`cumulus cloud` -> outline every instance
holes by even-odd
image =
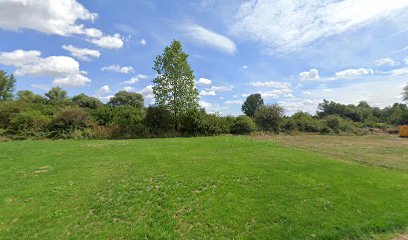
[[[147,79],[148,77],[147,75],[139,74],[138,75],[133,77],[130,80],[126,81],[125,81],[121,84],[134,84],[140,81],[141,80]]]
[[[310,69],[309,71],[305,72],[303,72],[299,73],[299,78],[304,81],[313,80],[318,80],[320,77],[317,69]]]
[[[200,100],[199,103],[199,105],[205,109],[208,113],[222,113],[223,109],[224,110],[229,108],[222,106],[218,104],[210,103],[203,100]]]
[[[118,48],[122,48],[124,43],[122,38],[120,34],[117,33],[113,35],[106,35],[98,38],[94,38],[88,39],[86,40],[88,41],[95,44],[96,45],[103,48],[113,49]]]
[[[134,87],[128,86],[127,86],[123,88],[123,90],[129,92],[134,90]]]
[[[223,103],[227,104],[241,104],[244,102],[241,100],[228,100]]]
[[[260,0],[258,1],[245,1],[241,4],[230,29],[233,34],[263,44],[268,52],[273,54],[293,51],[308,45],[320,39],[342,33],[346,31],[360,27],[377,20],[387,18],[397,11],[408,7],[408,1],[404,0],[385,1],[381,0],[370,0],[314,1],[294,0],[290,1],[284,0]]]
[[[106,66],[101,68],[102,71],[108,71],[122,73],[126,74],[135,72],[133,68],[134,67],[128,66],[122,66],[124,67],[117,65],[113,65],[109,66]]]
[[[0,28],[5,30],[18,31],[22,29],[28,29],[41,32],[48,34],[53,34],[62,36],[81,35],[87,37],[89,41],[101,47],[108,48],[120,48],[124,45],[119,33],[112,36],[106,35],[105,37],[101,30],[93,28],[88,28],[77,22],[84,21],[89,21],[94,22],[98,15],[97,13],[92,13],[81,4],[74,0],[2,0],[0,3]]]
[[[197,82],[196,80],[196,84],[199,85],[211,85],[212,83],[212,81],[208,79],[204,78],[200,78]]]
[[[201,96],[216,96],[216,92],[215,91],[211,91],[201,90],[199,94]]]
[[[371,69],[359,68],[357,69],[348,69],[335,73],[335,78],[338,79],[352,79],[363,76],[373,74],[374,72],[375,71]]]
[[[189,24],[185,25],[184,29],[186,33],[191,39],[200,44],[204,45],[217,49],[226,53],[231,54],[235,53],[237,49],[235,43],[227,37],[214,32],[196,24]]]
[[[291,88],[291,84],[287,82],[280,82],[272,81],[262,82],[256,81],[258,82],[252,82],[248,83],[252,86],[257,87],[275,88],[280,88],[284,89]]]
[[[72,56],[81,60],[86,61],[91,61],[91,58],[99,58],[101,54],[100,53],[99,51],[86,48],[78,48],[71,45],[64,45],[61,47],[65,50],[69,51],[71,55]]]
[[[22,76],[26,75],[33,76],[39,76],[54,77],[53,84],[64,87],[78,87],[87,85],[92,81],[80,71],[80,65],[76,60],[70,57],[62,56],[53,56],[42,58],[41,56],[41,52],[37,51],[32,51],[16,50],[12,52],[0,52],[0,63],[2,64],[16,67],[15,76]]]
[[[153,86],[151,85],[149,85],[147,86],[137,93],[143,94],[142,95],[145,97],[143,98],[150,99],[154,99]]]
[[[400,63],[389,57],[388,58],[384,58],[378,59],[375,61],[375,65],[378,66],[396,66],[400,65]]]
[[[112,92],[109,86],[107,85],[105,85],[95,91],[95,96],[99,98],[102,98],[103,96]]]
[[[213,86],[210,88],[209,88],[204,89],[208,91],[223,92],[228,91],[232,91],[234,87],[233,85],[228,85],[230,86]]]

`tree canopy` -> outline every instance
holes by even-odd
[[[246,114],[248,116],[252,118],[254,117],[256,112],[259,108],[260,107],[264,105],[264,102],[261,96],[262,95],[258,93],[256,94],[252,94],[248,96],[246,100],[243,104],[241,108],[242,112]]]
[[[112,97],[108,103],[109,105],[114,106],[130,106],[134,107],[138,109],[142,109],[144,106],[144,102],[143,95],[139,93],[135,93],[126,91],[119,91]]]

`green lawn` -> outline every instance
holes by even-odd
[[[225,239],[367,239],[371,236],[380,236],[402,231],[408,226],[408,172],[350,162],[336,160],[308,151],[279,146],[271,141],[264,141],[243,137],[224,137],[96,141],[29,141],[0,143],[0,239],[62,239],[66,238],[79,239],[91,238],[96,239]]]

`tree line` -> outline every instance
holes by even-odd
[[[255,131],[263,131],[279,133],[308,132],[326,134],[363,134],[368,133],[370,128],[386,130],[395,128],[395,126],[408,123],[408,109],[406,104],[396,103],[392,106],[381,109],[376,107],[372,107],[366,102],[361,102],[357,105],[347,105],[325,100],[318,106],[318,112],[314,115],[303,112],[298,112],[291,116],[285,116],[285,111],[283,107],[276,104],[265,104],[260,94],[249,95],[241,108],[244,115],[238,116],[223,116],[208,113],[198,105],[199,98],[194,79],[194,73],[188,62],[188,55],[183,50],[180,41],[174,41],[165,48],[162,54],[156,57],[153,68],[157,74],[154,80],[153,92],[155,96],[155,104],[146,108],[144,102],[143,95],[134,92],[118,91],[105,105],[97,98],[81,94],[68,98],[68,92],[58,87],[54,87],[42,96],[27,90],[19,91],[14,94],[16,80],[14,76],[0,70],[0,136],[17,139],[36,138],[46,138],[57,139],[64,138],[87,139],[132,138],[187,136],[203,136],[223,134],[248,134]],[[408,85],[404,90],[404,99],[408,101]]]

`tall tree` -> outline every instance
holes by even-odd
[[[407,86],[404,87],[403,92],[403,99],[404,101],[408,101],[408,83]]]
[[[5,71],[0,70],[0,101],[2,101],[11,100],[13,97],[13,93],[15,85],[16,80],[12,73],[10,76],[7,75]]]
[[[252,94],[248,96],[246,100],[243,104],[241,108],[242,112],[246,114],[248,116],[252,118],[254,117],[256,112],[259,108],[260,107],[264,105],[264,102],[261,96],[262,95],[258,93],[256,94]]]
[[[49,92],[45,93],[45,96],[48,98],[49,102],[54,103],[60,103],[65,101],[68,99],[67,95],[67,91],[66,91],[59,87],[55,87],[51,89],[50,88]]]
[[[155,95],[156,104],[160,105],[171,111],[174,116],[175,124],[175,130],[178,130],[179,126],[180,117],[187,113],[189,111],[198,108],[198,92],[195,86],[193,71],[188,62],[188,56],[182,49],[182,45],[178,40],[173,40],[170,46],[166,46],[162,55],[157,56],[153,68],[157,73],[157,77],[153,81],[154,84],[153,91]]]

